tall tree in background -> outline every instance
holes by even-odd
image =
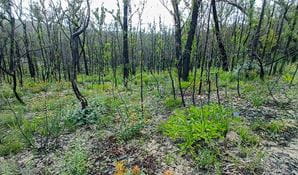
[[[222,65],[223,70],[228,71],[229,67],[228,62],[228,57],[225,48],[220,31],[218,18],[216,4],[215,0],[211,0],[211,4],[212,8],[214,23],[215,31],[217,42],[219,49],[221,57]]]
[[[79,64],[78,60],[79,60],[79,36],[85,31],[88,26],[90,18],[90,7],[89,0],[87,0],[87,14],[86,19],[83,19],[81,26],[77,27],[79,26],[74,25],[71,34],[70,42],[71,44],[71,53],[72,57],[71,74],[70,79],[72,87],[73,90],[78,100],[80,101],[82,110],[83,109],[85,109],[88,105],[87,99],[82,95],[78,88],[76,80],[77,74],[77,64]]]
[[[173,9],[173,13],[172,11],[170,11],[172,15],[174,18],[174,23],[175,33],[174,31],[175,39],[175,52],[177,63],[178,75],[178,79],[180,94],[183,106],[185,106],[184,95],[183,90],[181,85],[182,69],[182,58],[181,54],[182,46],[182,33],[181,22],[181,18],[179,8],[179,2],[175,0],[171,0],[172,5]]]
[[[128,80],[129,74],[129,61],[128,44],[128,9],[129,1],[131,0],[123,0],[123,62],[124,66],[123,70],[124,86],[127,87]]]
[[[250,55],[252,60],[254,59],[258,60],[260,68],[260,77],[263,81],[264,77],[264,69],[262,61],[258,53],[258,46],[260,35],[260,34],[262,23],[264,16],[265,9],[266,5],[266,0],[263,0],[262,8],[258,24],[252,40],[251,47],[251,51]]]
[[[192,0],[192,6],[191,19],[189,28],[186,42],[182,58],[183,64],[183,71],[182,78],[184,81],[188,80],[188,77],[190,69],[190,58],[192,50],[192,46],[194,38],[196,28],[197,24],[198,12],[201,1],[202,0]]]
[[[31,78],[35,78],[36,75],[32,57],[31,56],[29,46],[29,38],[27,30],[27,25],[25,20],[23,20],[23,7],[22,0],[20,0],[20,3],[18,7],[18,13],[15,14],[18,16],[18,20],[19,20],[22,26],[23,30],[23,40],[25,48],[27,61],[28,63],[28,67]]]
[[[9,57],[8,64],[8,69],[5,68],[0,65],[0,69],[12,78],[12,89],[14,94],[16,98],[21,104],[25,104],[23,100],[21,98],[17,91],[17,68],[20,63],[21,56],[20,55],[16,56],[16,49],[17,51],[16,44],[17,44],[16,39],[16,21],[13,12],[13,4],[12,0],[9,0],[2,2],[1,5],[5,9],[3,9],[6,14],[1,14],[1,17],[5,19],[9,24],[9,29],[8,33],[9,39],[9,54],[8,59]],[[1,52],[0,61],[0,63],[5,61],[1,61],[4,60],[4,56]],[[2,30],[5,31],[5,29]],[[2,48],[1,51],[3,50]]]

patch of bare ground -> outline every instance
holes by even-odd
[[[265,162],[264,167],[264,173],[262,174],[279,175],[294,175],[298,174],[298,139],[296,139],[298,138],[292,139],[288,146],[281,146],[274,143],[270,143],[272,144],[267,146],[268,157]]]

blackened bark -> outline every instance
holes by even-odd
[[[172,5],[174,10],[174,14],[175,32],[175,53],[177,62],[178,76],[178,81],[180,93],[181,98],[183,106],[185,106],[184,95],[184,93],[181,84],[181,78],[182,66],[181,49],[181,32],[182,34],[181,25],[180,14],[178,6],[178,2],[176,0],[172,0]]]
[[[13,81],[13,92],[16,98],[20,103],[24,105],[25,104],[23,100],[21,98],[17,92],[17,77],[15,67],[16,67],[16,63],[14,59],[15,59],[15,18],[13,17],[12,10],[13,2],[11,1],[9,1],[8,8],[9,17],[10,31],[9,36],[10,34],[10,43],[9,60],[9,71],[5,71],[6,73],[12,77]]]
[[[124,63],[123,61],[124,66],[123,73],[124,82],[124,86],[127,87],[128,80],[129,74],[129,61],[128,44],[128,1],[130,0],[123,0],[123,8],[124,12],[123,21],[123,55]]]
[[[27,28],[26,24],[22,21],[21,21],[23,28],[24,46],[25,44],[26,58],[27,58],[29,71],[31,78],[35,78],[36,74],[35,75],[35,70],[33,62],[31,56],[29,52],[29,41],[27,32]]]
[[[80,39],[79,41],[81,49],[81,55],[83,55],[84,67],[86,76],[87,75],[89,75],[88,61],[86,56],[85,45],[85,37],[86,37],[84,33],[83,36],[83,41]]]
[[[257,59],[258,62],[260,67],[260,77],[263,81],[264,77],[264,73],[265,75],[263,64],[261,59],[259,55],[258,54],[258,45],[260,36],[260,32],[262,24],[263,19],[264,17],[264,13],[266,5],[266,0],[263,0],[263,3],[261,12],[258,24],[256,30],[256,31],[254,35],[251,48],[251,52],[250,55],[252,60],[255,59]]]
[[[210,19],[211,11],[211,7],[209,8],[208,17],[207,28],[205,40],[204,46],[203,55],[201,63],[200,78],[199,88],[198,92],[201,96],[202,91],[203,75],[203,74],[205,67],[206,57],[207,51],[208,41],[210,29]]]
[[[189,80],[188,79],[190,68],[190,58],[192,50],[192,45],[196,28],[197,24],[198,11],[201,0],[192,0],[192,15],[187,39],[182,58],[183,60],[183,70],[182,79],[185,81]]]
[[[72,88],[78,100],[80,101],[82,110],[86,108],[88,105],[87,99],[82,95],[78,88],[76,80],[76,69],[79,58],[79,35],[83,33],[86,29],[89,23],[90,17],[90,7],[89,0],[87,0],[87,9],[88,7],[87,15],[87,19],[84,23],[80,28],[74,30],[74,31],[71,35],[70,41],[71,45],[72,60],[72,64],[71,69],[72,67],[70,78]]]
[[[214,21],[215,31],[216,36],[219,49],[221,55],[222,67],[224,71],[228,71],[229,67],[228,63],[228,59],[227,55],[223,42],[220,31],[218,18],[217,13],[216,4],[215,0],[211,0],[211,4],[213,12],[213,17]]]

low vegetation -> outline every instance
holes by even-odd
[[[298,1],[289,0],[263,1],[253,0],[182,0],[161,0],[157,3],[147,0],[120,0],[114,1],[92,0],[0,0],[0,175],[32,175],[36,174],[87,175],[91,174],[118,175],[235,174],[295,174],[298,170],[298,117],[298,94],[297,33]]]

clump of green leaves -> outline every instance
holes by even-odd
[[[144,127],[144,124],[141,122],[134,124],[130,126],[126,127],[118,132],[118,138],[123,141],[127,141],[130,140],[135,137],[139,136],[141,131]]]
[[[87,173],[87,169],[88,157],[86,149],[85,150],[79,142],[75,144],[73,148],[67,151],[64,158],[64,164],[63,175],[75,175],[73,174],[80,175],[86,175]]]
[[[250,101],[253,105],[253,106],[258,107],[259,107],[264,104],[266,100],[265,97],[258,95],[260,94],[254,93],[250,95],[248,96],[250,97],[248,97]]]
[[[201,108],[195,107],[191,107],[187,109],[182,110],[178,110],[161,126],[163,133],[171,138],[176,140],[180,140],[181,144],[180,145],[185,151],[193,148],[194,145],[199,142],[202,141],[206,143],[210,143],[214,139],[223,138],[227,132],[230,120],[231,120],[230,116],[232,116],[232,111],[221,106],[217,105],[209,105]]]
[[[220,152],[217,145],[215,141],[219,139],[224,138],[229,128],[229,124],[232,119],[232,112],[231,110],[218,105],[212,104],[213,105],[208,105],[201,108],[195,107],[191,107],[186,109],[176,110],[174,114],[164,123],[160,126],[163,133],[178,142],[183,153],[190,153],[191,155],[197,162],[199,167],[208,169],[217,165],[218,165]]]
[[[209,148],[203,148],[198,152],[198,156],[196,156],[196,161],[198,165],[202,168],[212,168],[214,164],[215,165],[219,163],[218,157],[218,153],[216,151]]]
[[[164,103],[167,108],[171,110],[172,110],[181,106],[182,103],[180,99],[176,99],[169,97],[170,98],[166,98],[165,103]]]
[[[93,103],[91,103],[90,106],[85,109],[81,110],[82,109],[78,109],[68,115],[66,119],[67,127],[68,125],[71,129],[71,126],[81,126],[85,125],[96,124],[99,118],[103,113],[105,109],[102,105],[95,102]]]
[[[282,120],[277,120],[267,121],[261,120],[257,120],[252,124],[252,128],[257,131],[263,131],[270,135],[275,135],[280,134],[285,131],[289,128],[286,121]]]
[[[237,127],[236,129],[237,135],[238,133],[241,139],[242,144],[247,145],[255,145],[259,144],[260,140],[259,136],[253,133],[251,129],[249,127],[241,125],[241,127]]]
[[[267,130],[271,132],[271,133],[278,134],[282,132],[287,128],[285,122],[282,120],[272,120],[274,121],[270,121],[266,126]]]
[[[96,121],[96,114],[91,108],[87,108],[82,110],[77,110],[72,114],[74,115],[70,116],[69,121],[74,124],[78,126],[80,126],[88,124],[94,124]]]
[[[49,86],[50,86],[48,82],[41,81],[39,82],[32,81],[28,80],[29,81],[25,81],[24,88],[28,90],[30,92],[34,94],[36,94],[42,92],[46,92],[48,90]]]
[[[10,133],[5,136],[1,139],[0,146],[0,156],[5,156],[10,154],[14,154],[18,152],[24,148],[25,144],[24,144],[22,139],[16,131],[9,131],[15,133]]]
[[[220,159],[223,150],[221,149],[220,144],[224,139],[229,131],[233,131],[237,133],[240,140],[239,144],[250,146],[259,144],[259,137],[253,133],[251,129],[245,123],[240,117],[233,117],[233,113],[231,109],[215,104],[212,104],[201,107],[191,107],[184,109],[176,110],[174,114],[170,116],[168,120],[160,126],[160,128],[164,135],[168,136],[179,144],[181,149],[182,153],[186,153],[191,155],[201,168],[205,168],[209,169],[213,167],[216,169],[220,168]]]

